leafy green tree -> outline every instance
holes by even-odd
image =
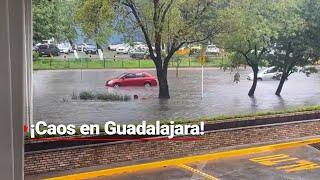
[[[234,58],[239,58],[237,59],[232,59],[230,66],[234,68],[240,66],[243,62],[251,67],[254,75],[253,82],[248,94],[251,98],[254,94],[257,86],[259,66],[265,63],[264,61],[264,57],[267,52],[271,37],[276,36],[276,31],[277,25],[274,21],[273,13],[276,9],[277,5],[276,1],[267,1],[245,0],[231,0],[229,3],[229,7],[224,16],[225,23],[228,25],[229,29],[226,33],[221,34],[218,39],[221,44],[227,51],[232,52]]]
[[[54,38],[59,42],[64,41],[69,41],[72,45],[72,41],[76,39],[77,35],[75,28],[74,18],[73,20],[74,14],[74,5],[75,1],[71,0],[59,0],[53,1],[33,0],[33,31],[34,33],[33,38],[35,42],[40,42],[43,40]]]
[[[56,17],[57,13],[56,2],[52,1],[34,0],[33,1],[33,38],[35,42],[40,42],[43,40],[49,39],[56,36],[57,32],[56,24],[57,22],[57,18]]]
[[[76,25],[74,17],[75,9],[75,3],[78,1],[70,0],[59,0],[57,4],[57,12],[58,12],[56,26],[58,32],[55,36],[57,40],[61,42],[64,41],[68,41],[72,46],[74,41],[77,37]]]
[[[173,55],[184,45],[197,42],[205,42],[213,37],[223,29],[222,23],[220,17],[220,11],[225,8],[224,1],[218,0],[204,0],[200,1],[196,0],[152,0],[148,1],[140,0],[120,0],[115,3],[117,10],[133,25],[130,27],[138,27],[141,31],[148,47],[150,56],[156,67],[159,84],[159,98],[164,99],[170,99],[167,77],[167,72],[169,63]],[[167,43],[167,52],[163,53],[163,44]]]
[[[101,45],[105,43],[110,35],[112,31],[112,24],[114,17],[114,13],[112,5],[113,5],[113,1],[111,0],[82,0],[78,5],[78,6],[75,13],[75,18],[76,22],[80,25],[81,29],[82,32],[87,39],[91,39],[95,40],[96,43],[98,48],[101,49]]]
[[[319,1],[307,0],[302,1],[298,0],[284,0],[280,2],[283,11],[278,12],[278,19],[281,25],[278,31],[278,37],[273,39],[272,40],[272,45],[270,48],[271,52],[267,55],[271,65],[276,66],[282,74],[278,87],[275,94],[279,96],[280,95],[285,82],[291,74],[298,71],[300,67],[301,71],[307,74],[314,72],[314,69],[305,67],[314,63],[319,58],[320,44],[318,34],[320,30],[320,5]]]

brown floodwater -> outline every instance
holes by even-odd
[[[222,115],[227,115],[248,113],[262,111],[278,110],[303,106],[320,104],[320,74],[314,74],[308,77],[300,73],[293,74],[285,84],[281,98],[273,94],[278,86],[278,81],[262,81],[258,83],[255,98],[249,98],[247,94],[252,82],[247,80],[246,77],[250,70],[241,70],[241,81],[237,84],[233,82],[233,73],[225,72],[221,69],[205,69],[204,86],[204,98],[201,100],[201,69],[180,69],[178,79],[174,70],[169,70],[168,75],[171,99],[169,100],[161,100],[157,99],[158,88],[130,87],[116,89],[104,87],[105,81],[126,71],[124,70],[82,70],[34,71],[34,121],[38,121],[42,120],[51,123],[73,123],[77,124],[86,123],[103,123],[106,121],[115,121],[119,123],[134,123],[143,120],[186,119],[193,119],[203,117],[212,117]],[[107,92],[134,95],[138,95],[140,100],[134,100],[127,102],[115,102],[87,101],[71,100],[72,94],[81,92],[82,91]],[[154,74],[156,73],[152,70],[146,70]]]

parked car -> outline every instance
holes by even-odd
[[[258,80],[280,80],[281,76],[282,76],[282,72],[280,72],[276,69],[278,68],[272,67],[268,67],[270,68],[260,68],[258,74]],[[247,76],[248,81],[249,80],[253,80],[254,78],[254,74],[252,73]]]
[[[216,45],[208,45],[207,48],[206,53],[211,54],[217,54],[221,51],[220,50]]]
[[[36,51],[37,52],[39,48],[38,47],[37,45],[33,45],[32,50],[32,51]]]
[[[128,54],[129,51],[131,47],[129,44],[124,44],[120,46],[116,49],[117,54]]]
[[[116,49],[120,46],[124,44],[111,44],[108,46],[108,50],[111,51],[116,51]]]
[[[181,48],[175,52],[175,54],[180,55],[190,55],[191,50],[190,49],[186,47],[183,47]]]
[[[144,59],[149,57],[149,55],[148,51],[144,50],[146,49],[138,48],[132,48],[134,49],[130,49],[129,52],[130,57],[136,59]]]
[[[83,51],[87,54],[97,54],[98,52],[97,47],[96,46],[91,44],[87,44]]]
[[[42,44],[38,46],[38,50],[37,50],[39,54],[39,56],[59,56],[60,54],[60,50],[56,45],[52,44]]]
[[[62,44],[58,44],[57,46],[60,50],[60,53],[63,53],[68,54],[72,52],[72,45],[71,47],[70,43],[60,43]]]
[[[84,43],[80,44],[77,44],[77,49],[76,47],[77,51],[82,51],[83,53],[85,46],[86,48],[86,44]]]
[[[201,45],[197,44],[199,45],[195,44],[191,46],[190,47],[190,53],[191,55],[196,54],[200,54],[202,48]]]
[[[144,86],[146,87],[157,86],[157,81],[156,77],[155,77],[149,73],[145,72],[127,72],[129,73],[124,73],[117,77],[107,81],[106,84],[106,86],[111,87],[130,86]]]

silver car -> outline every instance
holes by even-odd
[[[266,68],[263,68],[259,69],[258,76],[258,80],[280,80],[281,76],[282,76],[282,72],[279,72],[277,68],[275,67],[270,67]],[[248,81],[249,80],[253,80],[254,78],[254,74],[252,73],[247,76]]]

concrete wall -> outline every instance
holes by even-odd
[[[199,154],[213,151],[225,147],[255,143],[264,143],[303,137],[310,136],[320,135],[320,120],[313,120],[308,121],[282,124],[256,127],[233,129],[234,130],[222,130],[209,132],[202,136],[203,140],[201,141],[186,142],[166,141],[131,142],[99,145],[86,146],[56,150],[28,153],[25,156],[25,170],[26,174],[34,174],[55,171],[59,171],[99,165],[103,165],[134,160],[143,160],[152,161],[162,159],[176,158],[193,154]]]

